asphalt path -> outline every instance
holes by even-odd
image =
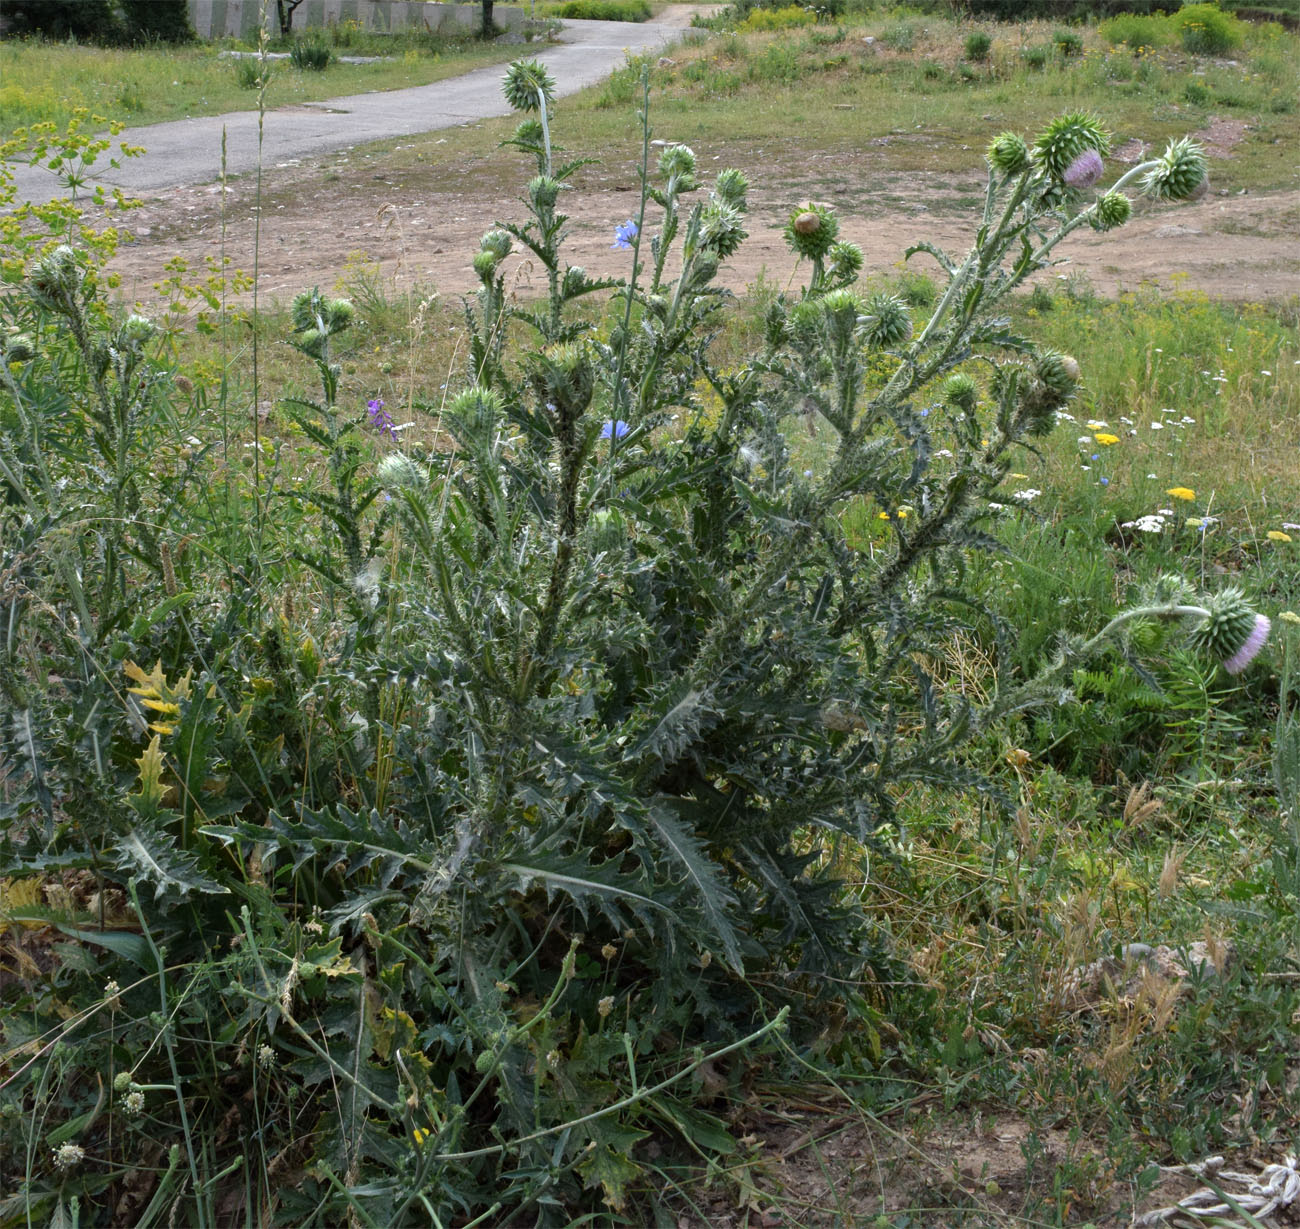
[[[226,174],[233,176],[276,164],[293,159],[305,160],[364,143],[438,130],[510,113],[501,93],[504,63],[424,86],[341,97],[269,110],[263,115],[259,150],[259,113],[244,111],[125,129],[120,140],[145,149],[144,155],[121,160],[117,168],[96,163],[84,191],[99,185],[134,195],[213,182],[221,177],[223,133],[225,138]],[[555,79],[559,97],[601,81],[630,54],[660,52],[682,35],[695,8],[678,4],[647,23],[566,20],[556,43],[520,45],[519,56],[541,60]],[[56,176],[46,169],[13,165],[18,201],[45,202],[64,193]]]

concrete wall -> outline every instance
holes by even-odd
[[[481,9],[477,3],[430,3],[423,0],[304,0],[292,16],[295,33],[353,20],[366,27],[392,31],[414,27],[449,32],[457,28],[476,29],[481,21]],[[278,34],[275,0],[189,0],[191,19],[197,34],[202,38],[249,38],[255,35],[264,9],[269,32]],[[526,16],[522,8],[497,5],[494,10],[494,23],[509,30]]]

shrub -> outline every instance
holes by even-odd
[[[265,63],[268,79],[271,72],[272,61],[268,60],[264,62],[260,57],[248,56],[240,56],[234,60],[233,65],[234,76],[239,86],[244,89],[259,89],[263,81],[262,70]]]
[[[982,62],[987,60],[991,51],[992,41],[991,37],[986,31],[975,31],[966,36],[964,47],[964,54],[969,61]]]
[[[792,4],[781,8],[754,8],[738,28],[744,31],[756,32],[780,30],[810,25],[816,21],[816,14],[806,7]]]
[[[649,19],[651,12],[648,0],[563,0],[562,3],[547,5],[544,10],[546,16],[562,18],[638,22],[643,22]]]
[[[1051,62],[1053,50],[1050,44],[1037,44],[1021,48],[1020,56],[1022,60],[1028,68],[1035,70],[1042,70]]]
[[[1243,25],[1237,18],[1223,12],[1215,4],[1193,4],[1182,8],[1173,18],[1173,22],[1179,33],[1183,47],[1187,52],[1197,55],[1223,55],[1240,45],[1243,37]]]
[[[1141,47],[1157,47],[1166,44],[1172,36],[1170,18],[1160,15],[1129,15],[1116,16],[1099,23],[1098,34],[1111,46],[1125,45],[1134,49]]]
[[[328,45],[313,38],[294,40],[290,48],[290,59],[292,64],[300,70],[306,71],[323,72],[334,57]]]
[[[1064,58],[1069,58],[1081,55],[1083,48],[1083,38],[1078,32],[1070,30],[1056,30],[1053,34],[1053,43],[1059,54]]]

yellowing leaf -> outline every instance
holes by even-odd
[[[140,771],[140,792],[128,796],[128,802],[137,813],[146,816],[152,816],[160,809],[165,791],[161,779],[165,764],[159,735],[155,733],[146,749],[136,761]]]

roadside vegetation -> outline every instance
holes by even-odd
[[[351,94],[428,84],[489,64],[506,62],[518,49],[480,40],[468,32],[464,37],[417,34],[372,34],[343,24],[325,33],[269,41],[267,51],[296,58],[267,60],[264,71],[255,45],[228,42],[161,47],[115,48],[22,39],[0,40],[0,139],[36,123],[53,123],[62,129],[79,107],[136,126],[188,117],[256,109],[263,70],[266,74],[265,105],[272,108]],[[339,56],[383,57],[372,63],[353,64],[339,61]]]
[[[1015,236],[1128,216],[1107,185],[1176,199],[1200,187],[1200,153],[1166,143],[1236,105],[1251,128],[1214,184],[1294,186],[1294,35],[1234,24],[1236,65],[1186,46],[1180,25],[1071,27],[960,22],[897,10],[829,24],[755,8],[699,43],[546,112],[547,75],[523,64],[508,79],[519,127],[485,125],[426,155],[454,160],[503,138],[524,198],[473,254],[481,289],[463,308],[418,285],[397,290],[361,257],[337,284],[250,311],[232,271],[177,268],[149,320],[113,303],[100,271],[117,238],[57,202],[1,229],[0,340],[0,1134],[0,1224],[640,1224],[1115,1225],[1186,1193],[1165,1170],[1227,1151],[1249,1170],[1295,1150],[1300,878],[1300,301],[1233,306],[1187,291],[1101,297],[1077,275],[1004,285],[986,271],[955,294],[938,252],[863,276],[831,210],[791,181],[787,270],[732,299],[713,280],[750,228],[747,191],[794,150],[849,151],[867,115],[897,173],[990,174],[992,200],[1021,202],[984,236],[1014,280]],[[562,160],[604,143],[644,167],[644,193],[612,236],[637,292],[564,271],[558,185],[582,172]],[[511,296],[504,261],[522,246],[553,281],[540,302]],[[626,141],[648,82],[660,148]],[[75,160],[89,140],[74,127],[45,151]],[[728,157],[707,166],[679,142],[701,138]],[[1155,148],[1120,163],[1110,153],[1136,135]],[[1209,601],[1215,620],[1170,612]]]

